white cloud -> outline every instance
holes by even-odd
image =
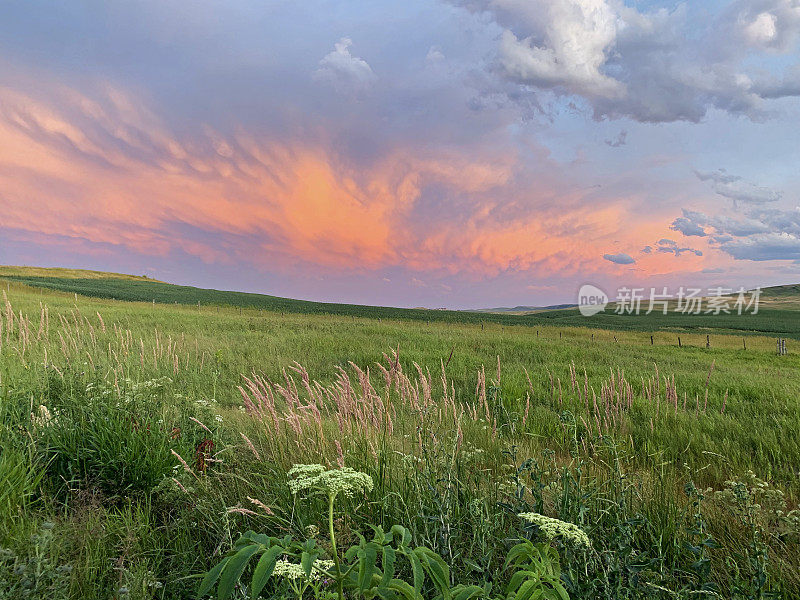
[[[767,45],[777,37],[777,17],[773,14],[767,12],[763,12],[758,15],[755,20],[744,26],[743,31],[746,39],[753,45]]]
[[[501,62],[507,74],[513,78],[538,87],[562,87],[569,92],[607,97],[617,97],[624,92],[624,85],[601,71],[616,39],[618,18],[613,9],[603,0],[569,0],[521,2],[517,0],[506,0],[492,3],[493,7],[502,7],[519,17],[518,25],[524,30],[523,37],[519,37],[509,28],[502,33],[500,49]]]
[[[756,185],[745,181],[740,177],[729,173],[723,169],[711,172],[705,172],[695,171],[696,176],[703,181],[713,181],[712,187],[716,193],[733,201],[735,206],[740,202],[755,205],[775,202],[781,199],[781,193],[766,187]]]
[[[320,60],[318,69],[314,71],[313,77],[319,81],[324,81],[332,84],[341,91],[362,91],[370,87],[376,79],[375,74],[369,64],[364,59],[351,55],[350,48],[353,43],[351,39],[344,37],[334,45],[334,50]]]
[[[488,14],[501,29],[496,59],[500,75],[535,96],[537,89],[584,97],[598,118],[631,118],[640,122],[700,121],[711,107],[756,119],[769,115],[764,101],[798,94],[800,80],[781,64],[772,69],[756,69],[751,58],[754,54],[792,50],[800,32],[800,2],[796,0],[739,0],[714,17],[698,21],[694,12],[696,6],[683,3],[672,9],[641,11],[618,0],[463,0],[459,2],[469,10]]]
[[[800,34],[800,3],[796,0],[741,0],[734,4],[732,9],[736,17],[736,24],[745,42],[752,47],[779,52],[786,52],[792,49]]]
[[[730,217],[726,215],[707,215],[699,212],[684,210],[682,219],[692,227],[709,228],[708,234],[711,246],[724,252],[736,259],[756,261],[779,260],[800,260],[800,208],[788,210],[755,208],[748,210],[743,217]]]

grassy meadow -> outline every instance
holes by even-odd
[[[800,316],[787,292],[753,318],[671,322],[591,322],[556,311],[519,316],[320,304],[175,286],[140,278],[18,269],[2,271],[0,347],[0,598],[196,598],[202,577],[230,552],[250,548],[238,539],[249,530],[276,540],[291,535],[309,555],[334,560],[334,546],[356,545],[359,578],[380,580],[390,561],[359,538],[401,524],[414,545],[429,548],[447,567],[418,582],[415,564],[398,561],[395,578],[420,584],[416,587],[379,588],[383,597],[534,597],[536,587],[514,588],[514,566],[505,557],[522,539],[544,544],[561,565],[547,597],[593,598],[800,598],[800,382],[797,351],[790,339],[787,356],[776,356],[775,335],[800,336]],[[289,486],[296,465],[321,465],[337,474],[347,467],[370,476],[372,484],[330,503]],[[274,576],[263,586],[262,597],[337,597],[320,582],[298,589],[296,579]],[[579,526],[591,542],[584,546],[518,515],[534,513]],[[252,596],[251,569],[243,564],[231,586],[231,598]],[[370,597],[366,584],[343,593],[346,598]]]

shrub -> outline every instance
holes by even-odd
[[[289,536],[280,539],[249,531],[240,537],[229,554],[205,575],[197,594],[202,598],[216,586],[219,600],[227,600],[240,582],[251,559],[258,558],[250,580],[250,597],[255,600],[272,580],[282,591],[281,597],[291,594],[299,600],[308,592],[314,598],[376,598],[418,600],[429,597],[441,600],[482,598],[493,599],[491,585],[452,585],[449,566],[438,554],[423,546],[413,546],[410,532],[396,524],[388,533],[378,526],[370,526],[374,533],[371,541],[357,533],[359,542],[341,554],[337,546],[334,513],[337,496],[343,494],[351,498],[372,490],[373,482],[370,476],[348,468],[329,470],[321,465],[295,465],[289,472],[292,493],[306,492],[310,495],[323,495],[328,499],[329,559],[313,538],[298,543]],[[551,546],[524,540],[509,551],[506,567],[511,570],[511,576],[503,597],[519,599],[570,600],[561,582],[558,554]]]
[[[172,451],[191,457],[196,452],[196,445],[206,434],[189,420],[191,413],[185,404],[168,405],[159,394],[168,380],[160,379],[137,384],[128,383],[125,388],[116,389],[109,385],[89,386],[84,394],[74,394],[50,408],[42,407],[40,421],[34,420],[40,451],[51,482],[71,487],[75,484],[95,486],[110,496],[149,491],[177,465]]]

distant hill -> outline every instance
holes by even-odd
[[[761,335],[800,338],[800,285],[766,287],[762,292],[763,301],[757,315],[746,314],[692,315],[675,312],[632,315],[618,315],[613,312],[613,306],[591,317],[583,317],[574,305],[557,305],[542,307],[519,306],[514,308],[473,311],[376,306],[306,301],[267,295],[174,285],[145,277],[80,270],[42,269],[34,267],[0,267],[0,278],[31,286],[92,297],[138,302],[214,306],[293,313],[338,315],[356,318],[449,322],[454,323],[494,323],[499,325],[584,327],[648,332],[659,330],[724,333],[742,335]]]
[[[133,280],[155,282],[160,281],[144,276],[140,276],[110,272],[79,269],[53,268],[25,266],[6,266],[0,265],[0,277],[21,279],[24,278],[39,278],[43,277],[50,278],[54,277],[68,279],[116,279]]]
[[[576,308],[578,304],[561,304],[542,306],[526,306],[506,307],[488,308],[476,309],[472,312],[487,313],[500,313],[521,314],[525,314],[548,310],[558,310],[572,308]]]

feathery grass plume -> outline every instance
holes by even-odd
[[[247,499],[254,505],[263,510],[266,514],[271,515],[275,515],[271,508],[258,499],[247,496]]]
[[[261,458],[258,452],[252,442],[244,433],[240,432],[240,435],[256,458],[260,462]]]
[[[522,520],[537,526],[544,536],[550,540],[559,537],[577,546],[587,548],[591,547],[591,541],[585,532],[577,525],[554,518],[549,517],[533,512],[528,513],[521,513],[518,515]]]

